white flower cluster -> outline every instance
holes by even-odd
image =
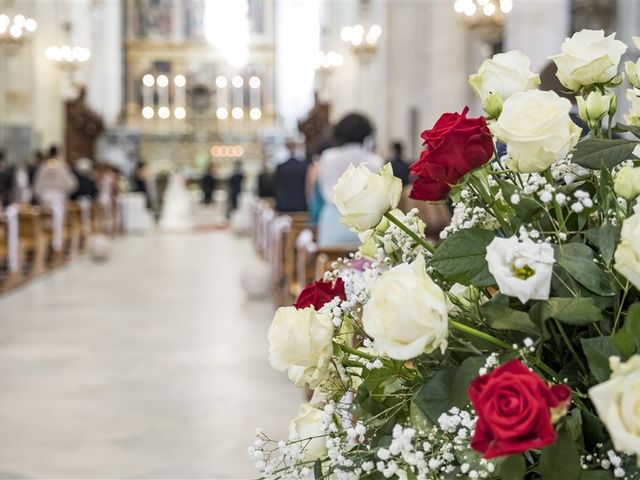
[[[592,208],[594,204],[589,193],[585,191],[578,189],[573,194],[576,200],[575,202],[571,204],[571,208],[574,212],[579,213],[585,209]]]
[[[579,165],[571,161],[571,154],[565,158],[551,165],[550,168],[551,173],[555,181],[559,183],[564,182],[567,186],[577,181],[582,179],[590,174],[590,171]]]
[[[625,455],[621,455],[610,449],[603,453],[598,453],[582,455],[580,457],[580,462],[582,470],[610,470],[615,478],[626,480],[636,480],[640,477],[640,473],[630,472],[625,469],[625,460],[629,461],[631,459]],[[604,445],[600,443],[595,446],[601,449]]]
[[[488,214],[486,210],[480,206],[475,204],[477,199],[474,193],[468,189],[464,189],[460,191],[461,201],[453,204],[453,213],[451,223],[440,232],[440,238],[444,240],[448,235],[458,231],[475,227],[488,228],[493,228],[497,227],[497,222],[492,216]]]

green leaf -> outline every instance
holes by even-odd
[[[600,418],[587,410],[580,409],[580,411],[582,418],[583,430],[583,434],[585,441],[589,440],[592,446],[598,443],[605,443],[609,438],[608,434],[605,430],[605,428]]]
[[[494,238],[494,233],[488,230],[472,228],[459,231],[448,236],[437,248],[431,260],[431,265],[447,279],[464,285],[487,286],[495,284],[495,280],[489,271],[485,258],[486,254],[486,248]]]
[[[609,169],[630,158],[637,142],[623,139],[610,140],[606,139],[601,139],[589,138],[579,142],[573,154],[572,161],[586,168],[593,169],[600,169],[603,163]]]
[[[628,132],[632,134],[638,138],[640,138],[640,127],[636,126],[628,125],[617,123],[614,128],[614,130],[624,132]]]
[[[320,459],[319,459],[315,461],[314,466],[314,476],[315,480],[319,480],[323,478],[322,465]]]
[[[515,213],[520,224],[528,222],[534,217],[543,211],[542,206],[532,198],[528,196],[522,191],[518,189],[513,183],[499,180],[499,184],[503,194],[503,197],[511,207]],[[521,200],[517,204],[513,204],[510,199],[513,194],[517,194]]]
[[[438,417],[443,413],[448,411],[452,407],[451,402],[451,384],[457,368],[447,368],[438,371],[430,378],[427,380],[414,399],[415,403],[432,423],[437,424]]]
[[[542,450],[540,460],[539,471],[543,480],[580,480],[582,472],[579,453],[576,445],[566,430],[562,429],[559,433],[555,442]]]
[[[526,473],[526,463],[524,457],[520,454],[515,454],[507,457],[501,462],[499,470],[499,478],[502,480],[522,480]]]
[[[548,316],[556,319],[564,323],[574,325],[585,325],[602,320],[603,316],[600,310],[596,304],[593,298],[585,297],[557,298],[551,298],[545,302],[548,307]]]
[[[510,308],[509,303],[509,298],[502,294],[498,294],[490,301],[481,306],[480,310],[490,327],[500,330],[512,330],[537,336],[541,335],[536,325],[531,320],[526,312],[521,311]]]
[[[456,370],[451,383],[450,390],[451,406],[455,406],[461,408],[465,408],[470,402],[467,392],[468,387],[473,380],[479,376],[479,369],[483,367],[486,362],[487,356],[476,356],[465,359]]]
[[[574,409],[567,415],[566,420],[565,427],[571,439],[578,444],[581,445],[583,444],[582,439],[582,418],[580,409]]]
[[[612,472],[603,470],[594,470],[590,471],[584,471],[581,477],[581,480],[614,480],[615,478]]]
[[[602,270],[598,266],[594,261],[593,250],[586,245],[577,243],[570,243],[565,245],[555,247],[556,253],[556,262],[561,266],[579,283],[594,293],[604,296],[613,296],[615,291],[612,285],[612,276],[608,275]]]
[[[621,356],[621,352],[614,344],[612,337],[608,336],[603,336],[592,338],[584,338],[580,339],[581,344],[589,365],[592,374],[598,382],[603,382],[609,379],[611,372],[609,365],[609,357],[614,356]]]
[[[588,240],[600,250],[600,254],[607,266],[610,266],[620,235],[620,227],[605,223],[599,228],[595,228],[584,231],[583,233]]]
[[[627,358],[636,353],[640,353],[640,303],[635,303],[628,308],[623,326],[614,334],[613,339],[614,343],[622,352]]]

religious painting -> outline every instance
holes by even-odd
[[[192,41],[201,42],[205,41],[204,23],[205,13],[205,0],[184,0],[184,39],[187,41]]]
[[[128,3],[128,20],[127,25],[129,38],[149,40],[166,40],[171,38],[174,25],[174,6],[175,2],[172,0],[136,0]]]

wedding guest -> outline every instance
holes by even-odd
[[[403,147],[402,143],[396,141],[391,144],[392,155],[390,161],[393,173],[397,178],[401,179],[404,188],[410,184],[410,169],[409,164],[405,161],[403,153]]]
[[[323,246],[354,245],[359,243],[357,235],[340,222],[341,215],[333,202],[333,194],[332,190],[345,170],[351,165],[356,166],[365,163],[371,171],[379,170],[384,162],[379,156],[372,153],[365,145],[372,137],[373,127],[369,120],[361,114],[352,113],[347,115],[335,125],[333,134],[335,143],[339,146],[327,150],[323,153],[318,163],[317,179],[324,204],[320,212],[318,224],[318,245]]]
[[[243,184],[244,180],[244,174],[242,168],[242,163],[239,159],[234,164],[234,170],[232,175],[229,180],[229,214],[237,208],[238,204],[238,200],[239,196],[242,191]]]
[[[8,164],[5,158],[4,151],[0,150],[0,202],[3,206],[7,206],[14,201],[14,195],[15,179],[14,170]]]
[[[146,200],[146,204],[147,208],[152,209],[152,201],[148,186],[149,174],[147,165],[143,162],[139,162],[136,166],[134,172],[132,183],[132,191],[135,192],[144,194]]]
[[[259,198],[270,198],[274,197],[275,183],[275,174],[273,170],[268,166],[268,162],[264,158],[263,161],[262,166],[257,178],[257,194]]]
[[[47,206],[66,206],[67,200],[69,196],[77,187],[77,181],[66,162],[60,159],[57,146],[50,146],[47,160],[42,164],[35,174],[34,185],[34,194],[39,204]]]
[[[73,172],[76,178],[78,186],[71,196],[72,201],[81,198],[88,198],[92,200],[96,198],[98,194],[98,189],[94,178],[91,160],[84,157],[77,160],[75,164],[75,168]]]
[[[44,161],[44,154],[39,150],[35,150],[32,160],[29,165],[28,170],[29,183],[32,188],[33,186],[36,172],[40,167]]]
[[[275,207],[278,212],[302,212],[307,210],[307,204],[305,190],[306,175],[308,166],[302,144],[293,139],[287,140],[287,149],[290,157],[276,168],[275,181]]]
[[[322,153],[333,146],[333,141],[329,139],[321,143],[316,154],[311,157],[311,161],[307,170],[307,173],[305,185],[305,190],[308,208],[308,223],[311,227],[317,225],[320,213],[324,204],[318,181],[317,180],[318,163]]]
[[[213,166],[211,163],[209,163],[203,176],[200,183],[203,194],[203,203],[206,205],[210,205],[213,200],[213,194],[216,188],[217,180],[214,175]]]

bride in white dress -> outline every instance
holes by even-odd
[[[192,229],[195,225],[195,211],[194,198],[187,188],[184,176],[180,173],[176,172],[171,177],[163,197],[163,208],[160,223],[160,228],[164,230],[183,231]]]

